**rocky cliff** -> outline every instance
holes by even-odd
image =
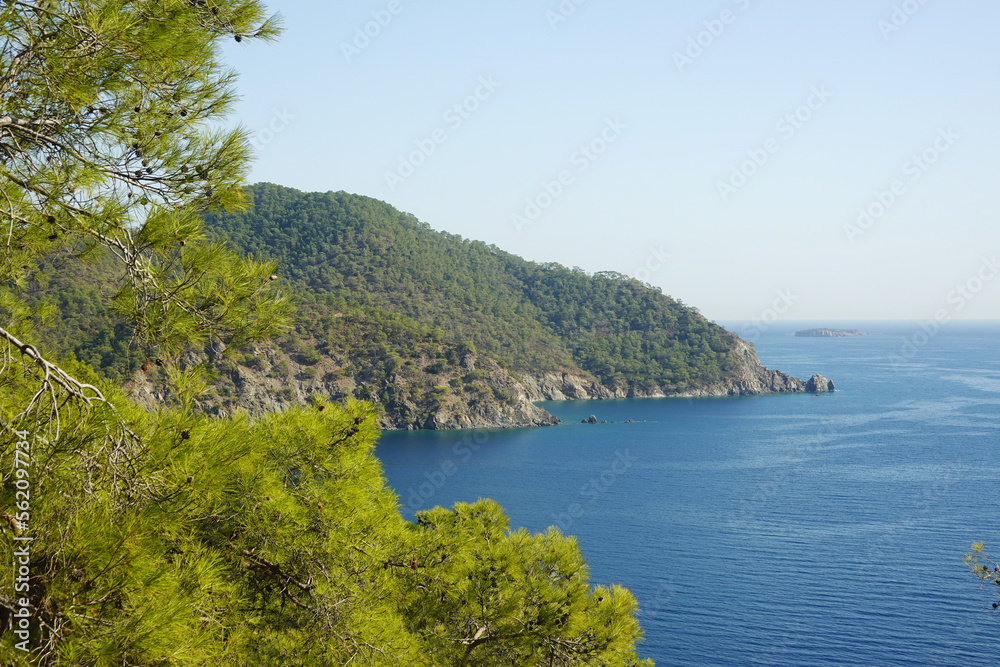
[[[806,382],[779,371],[767,369],[760,361],[752,347],[741,339],[737,339],[734,351],[738,360],[737,366],[725,379],[698,387],[671,391],[630,387],[609,388],[594,381],[571,374],[557,374],[527,375],[522,378],[526,399],[532,401],[628,398],[683,397],[711,397],[833,391],[833,383],[818,374]]]
[[[365,385],[364,378],[347,375],[330,357],[304,363],[295,355],[276,347],[262,347],[229,357],[216,353],[188,356],[187,365],[204,364],[209,370],[211,389],[199,407],[209,413],[224,414],[240,410],[254,416],[319,399],[339,400],[351,396],[379,402],[385,410],[380,426],[388,430],[506,428],[553,425],[559,420],[534,403],[545,401],[588,400],[627,398],[730,396],[833,391],[833,382],[816,374],[808,382],[764,367],[751,346],[737,338],[734,349],[737,365],[724,379],[703,386],[666,390],[658,387],[604,386],[595,377],[577,372],[513,373],[492,360],[482,360],[470,353],[453,368],[432,375],[397,373],[386,386],[376,387]],[[171,400],[172,392],[164,370],[149,364],[137,371],[125,387],[132,397],[150,409]]]

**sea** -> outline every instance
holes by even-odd
[[[624,585],[637,597],[644,636],[638,653],[662,666],[823,665],[990,665],[1000,665],[1000,613],[993,610],[1000,588],[981,586],[962,561],[974,542],[985,542],[987,554],[1000,555],[1000,322],[779,322],[753,330],[752,342],[765,366],[805,379],[818,372],[835,381],[835,393],[692,399],[673,398],[540,403],[564,422],[558,426],[530,429],[448,432],[386,432],[375,450],[405,513],[492,497],[504,507],[514,526],[540,532],[553,525],[578,539],[594,583]],[[846,338],[803,338],[786,334],[814,326],[859,329],[876,335]],[[592,413],[604,424],[580,423]]]

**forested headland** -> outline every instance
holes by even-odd
[[[744,369],[736,336],[704,318],[698,311],[633,278],[610,271],[594,275],[559,265],[531,262],[484,243],[441,232],[383,202],[342,192],[306,193],[269,183],[247,188],[250,209],[244,213],[206,212],[203,217],[207,234],[260,261],[275,262],[274,283],[295,306],[290,329],[269,344],[238,349],[209,344],[187,358],[186,363],[204,362],[213,391],[202,407],[223,415],[242,408],[256,415],[309,401],[316,395],[337,400],[352,397],[379,402],[384,409],[381,425],[390,428],[451,428],[552,423],[551,417],[530,404],[546,398],[670,395],[697,392],[737,393],[733,377]],[[114,262],[99,256],[84,264],[65,251],[45,257],[30,279],[27,298],[54,305],[58,324],[43,330],[44,338],[58,354],[71,354],[111,379],[127,383],[151,407],[170,391],[152,350],[135,346],[131,330],[102,296],[116,280]]]

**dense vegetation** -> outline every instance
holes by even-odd
[[[16,594],[8,588],[0,592],[0,651],[5,665],[342,665],[397,666],[486,665],[638,665],[632,646],[640,636],[633,597],[625,589],[588,586],[586,567],[575,541],[554,531],[537,535],[511,530],[500,507],[489,501],[420,513],[415,524],[403,520],[372,451],[378,433],[372,404],[358,402],[297,408],[259,420],[211,418],[192,411],[191,392],[184,403],[153,415],[128,404],[114,387],[103,386],[109,405],[73,413],[57,439],[4,430],[0,441],[8,461],[23,435],[22,454],[31,459],[28,509],[17,512],[15,476],[6,474],[0,497],[4,536],[0,541],[0,559],[16,563],[19,536],[32,536],[29,585],[19,594],[30,598],[29,654],[18,649]],[[6,379],[0,386],[4,420],[27,399],[32,387]],[[65,368],[80,379],[101,383],[88,369],[70,363]]]
[[[25,282],[27,289],[21,292],[34,311],[30,316],[42,347],[52,354],[76,359],[99,371],[102,376],[118,382],[125,380],[129,372],[142,364],[151,348],[135,344],[130,325],[113,308],[108,297],[117,290],[115,285],[122,277],[122,269],[111,260],[111,256],[103,252],[82,253],[78,246],[75,253],[64,248],[37,259],[37,263]],[[79,254],[86,256],[86,261],[80,261]]]
[[[307,194],[275,185],[261,184],[248,188],[248,213],[203,213],[208,233],[261,260],[271,260],[279,267],[271,288],[280,287],[297,305],[292,330],[279,338],[271,351],[228,349],[224,360],[211,345],[202,351],[212,364],[212,409],[248,408],[247,382],[269,395],[252,409],[300,404],[313,392],[335,399],[353,397],[380,402],[386,411],[382,424],[396,428],[429,427],[438,415],[491,414],[514,405],[512,376],[562,370],[615,390],[671,393],[717,381],[732,369],[734,337],[690,308],[635,280],[610,272],[589,276],[579,269],[529,262],[488,245],[437,231],[380,201],[343,193]],[[107,301],[124,270],[108,253],[79,244],[45,254],[25,277],[24,300],[55,315],[38,319],[40,338],[55,354],[72,356],[93,366],[105,377],[121,382],[131,379],[141,365],[162,394],[166,375],[148,364],[158,353],[132,337],[132,330]]]
[[[344,193],[307,194],[275,185],[261,184],[249,188],[254,204],[249,214],[207,214],[206,228],[223,236],[241,252],[275,261],[300,296],[304,308],[299,323],[303,334],[318,336],[334,347],[353,345],[358,338],[344,340],[341,320],[345,317],[366,329],[365,339],[386,343],[383,360],[413,358],[421,342],[441,342],[461,356],[462,349],[473,349],[517,371],[532,372],[565,369],[589,371],[607,386],[657,386],[670,390],[718,380],[732,367],[733,336],[688,307],[637,281],[613,272],[589,276],[581,270],[526,261],[487,244],[431,230],[428,225],[377,200]],[[339,350],[350,358],[350,349]]]

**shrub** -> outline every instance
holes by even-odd
[[[301,351],[297,356],[297,361],[304,365],[312,366],[321,361],[323,357],[316,349],[310,347]]]

